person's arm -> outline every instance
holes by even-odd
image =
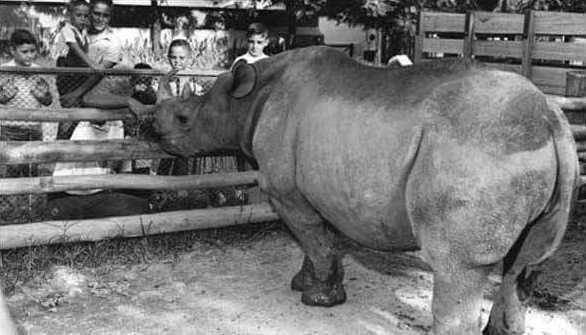
[[[3,81],[0,84],[0,104],[5,104],[12,100],[16,95],[18,91],[18,89],[10,79]]]
[[[131,98],[126,96],[118,95],[110,93],[102,92],[96,93],[90,92],[84,96],[82,101],[83,107],[91,107],[105,109],[116,109],[125,108],[129,107]]]
[[[78,43],[74,42],[67,42],[68,47],[89,67],[95,70],[97,69],[101,69],[103,67],[91,60],[81,47],[80,47]]]

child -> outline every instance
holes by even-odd
[[[69,21],[64,23],[55,38],[54,45],[54,55],[57,59],[57,67],[90,67],[95,70],[103,68],[88,57],[88,50],[89,42],[87,32],[89,21],[90,6],[85,0],[72,0],[69,5],[68,11],[69,17]],[[57,75],[57,83],[59,94],[63,95],[72,91],[83,82],[87,79],[87,75]]]
[[[171,66],[172,70],[180,71],[188,69],[191,61],[191,48],[187,40],[181,39],[176,39],[171,42],[168,51],[168,61]],[[193,79],[187,76],[177,76],[170,81],[171,93],[175,96],[187,97],[194,94],[201,95],[202,87],[194,82]]]
[[[168,61],[172,69],[176,71],[180,71],[188,69],[191,59],[191,48],[187,40],[181,39],[176,39],[170,43],[168,51]],[[175,96],[180,96],[185,98],[194,94],[201,95],[202,91],[202,87],[194,82],[191,77],[183,76],[177,76],[169,81],[169,85],[171,90],[171,94]],[[157,173],[160,175],[188,175],[188,159],[182,158],[173,158],[171,159],[161,159]]]
[[[264,49],[268,46],[269,42],[269,32],[267,28],[264,24],[260,23],[252,23],[248,28],[247,35],[248,51],[244,54],[240,56],[235,59],[231,68],[234,69],[236,65],[242,62],[250,64],[269,57],[268,55],[264,53]]]
[[[40,76],[32,75],[10,74],[0,80],[0,105],[22,108],[38,108],[51,105],[53,101],[53,97],[50,90],[48,81]],[[13,32],[10,38],[10,49],[13,59],[10,61],[1,65],[0,66],[21,67],[40,67],[33,62],[37,54],[37,42],[35,37],[29,30],[19,29]],[[0,140],[5,141],[37,141],[43,139],[43,129],[46,125],[39,122],[23,121],[2,121],[0,124]],[[36,165],[21,164],[8,176],[18,176],[22,174],[26,176],[37,175],[32,169],[36,169]]]

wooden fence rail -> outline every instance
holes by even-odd
[[[46,244],[83,241],[94,241],[118,237],[132,237],[197,229],[216,228],[239,224],[275,220],[279,218],[266,201],[239,206],[190,210],[84,220],[50,221],[0,226],[0,250],[4,249]],[[258,171],[237,172],[179,176],[160,176],[129,174],[8,178],[0,179],[0,195],[37,194],[84,189],[117,189],[172,190],[199,188],[211,188],[242,185],[252,186],[258,183]],[[81,141],[60,140],[48,142],[34,141],[24,142],[10,141],[0,142],[0,165],[31,163],[40,163],[168,158],[172,156],[162,151],[156,143],[132,139],[127,140]],[[28,109],[9,107],[0,107],[0,120],[18,120],[47,122],[128,120],[135,117],[126,109],[114,110],[102,110],[94,108],[50,108]],[[0,68],[0,73],[58,74],[63,73],[92,73],[106,75],[146,75],[161,76],[163,72],[156,70],[113,70],[95,71],[85,68],[74,69],[70,68]],[[180,72],[179,75],[206,77],[216,77],[221,71]],[[233,151],[201,154],[207,156],[233,154]]]
[[[242,224],[273,221],[279,218],[267,202],[250,205],[168,212],[151,214],[104,218],[91,220],[78,220],[38,222],[27,224],[0,226],[0,250],[40,245],[100,240],[124,237],[141,237],[150,235],[201,229],[218,228]]]

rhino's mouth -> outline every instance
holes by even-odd
[[[159,142],[161,149],[168,153],[173,155],[184,156],[189,156],[194,154],[197,152],[193,148],[188,145],[186,140],[173,135],[169,136],[162,136],[160,142]]]

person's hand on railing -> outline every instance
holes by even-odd
[[[35,85],[30,90],[31,94],[42,104],[46,106],[52,104],[52,96],[50,92],[50,88],[48,82],[44,79],[42,77],[38,77],[35,81]]]
[[[18,92],[18,89],[14,83],[14,78],[10,78],[0,81],[0,104],[5,104],[7,103],[15,97]]]

